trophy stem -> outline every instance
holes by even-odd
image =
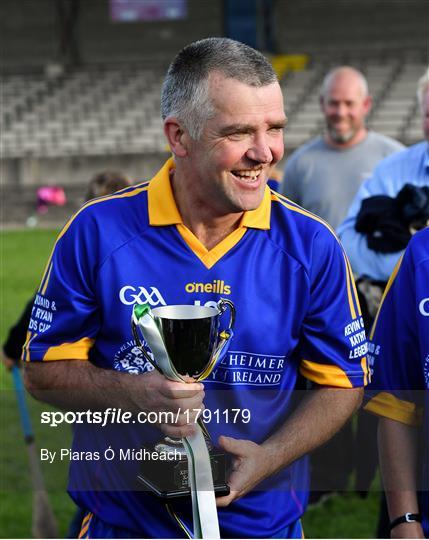
[[[162,441],[155,445],[155,450],[158,452],[163,452],[167,453],[170,452],[180,453],[180,455],[187,456],[186,452],[185,447],[183,443],[183,439],[170,437],[166,436]],[[213,446],[207,431],[202,431],[206,442],[206,445],[209,451],[212,450]]]
[[[155,450],[160,453],[174,453],[175,455],[186,456],[186,451],[182,441],[182,439],[167,437],[162,441],[155,445]]]

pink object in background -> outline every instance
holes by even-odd
[[[56,186],[41,186],[37,191],[37,214],[47,214],[49,206],[63,206],[66,202],[66,196],[63,188]]]

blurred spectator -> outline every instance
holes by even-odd
[[[16,322],[9,330],[8,336],[3,346],[3,363],[9,370],[15,364],[19,364],[22,352],[22,348],[24,344],[34,301],[33,296]],[[86,200],[101,196],[107,195],[129,186],[131,183],[129,179],[120,173],[112,171],[106,171],[95,175],[89,182],[86,196]],[[53,186],[45,186],[38,189],[38,204],[44,205],[53,204],[61,205],[65,204],[65,195],[63,189]]]
[[[383,253],[369,248],[365,234],[356,231],[356,221],[361,209],[362,202],[370,197],[382,195],[392,197],[396,197],[406,183],[419,187],[429,186],[429,72],[429,68],[419,81],[417,94],[422,116],[422,123],[424,135],[426,140],[385,159],[376,167],[372,176],[360,188],[349,210],[347,217],[338,229],[338,233],[349,257],[354,274],[359,277],[364,276],[376,281],[386,282],[391,274],[396,263],[404,251],[400,250],[394,253]]]
[[[282,188],[282,193],[290,199],[323,218],[335,228],[344,218],[352,200],[364,179],[370,175],[374,167],[381,159],[403,148],[402,144],[384,135],[366,130],[365,119],[371,109],[372,100],[368,92],[367,82],[362,73],[352,67],[342,66],[334,69],[327,74],[323,82],[320,94],[320,107],[325,118],[326,134],[311,140],[295,151],[286,163]]]
[[[131,183],[129,179],[118,172],[114,171],[106,171],[97,174],[90,180],[86,194],[86,199],[87,201],[94,198],[111,194],[124,188],[129,186]]]
[[[43,215],[47,213],[50,206],[64,206],[66,202],[66,196],[62,187],[56,186],[43,186],[37,189],[37,214]]]

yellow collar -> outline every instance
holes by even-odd
[[[150,225],[155,226],[164,226],[176,224],[183,224],[182,218],[177,208],[170,182],[169,175],[170,170],[174,168],[174,162],[171,157],[164,165],[151,181],[148,188],[148,197],[149,219]],[[270,228],[271,197],[269,188],[266,187],[261,205],[255,210],[244,212],[243,217],[240,223],[240,227],[247,227],[266,230]]]

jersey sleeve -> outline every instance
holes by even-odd
[[[367,381],[367,364],[366,360],[367,346],[365,331],[353,278],[348,260],[340,244],[333,234],[327,230],[314,240],[313,260],[309,277],[310,281],[310,300],[308,310],[303,323],[300,347],[300,372],[308,379],[320,385],[348,388],[363,386]]]
[[[77,215],[76,218],[72,218],[60,233],[48,262],[32,308],[26,343],[23,352],[23,360],[28,362],[32,361],[79,360],[87,360],[99,328],[99,314],[94,296],[97,260],[97,233],[87,217]]]
[[[423,373],[419,360],[418,309],[416,298],[416,275],[410,251],[408,250],[398,263],[389,281],[370,336],[369,351],[369,365],[372,373],[371,382],[365,394],[365,410],[412,426],[421,424],[422,404]]]

